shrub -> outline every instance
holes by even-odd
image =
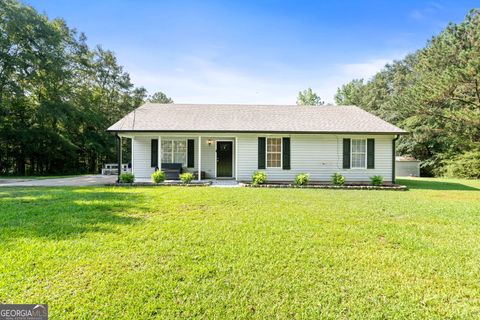
[[[128,172],[123,172],[125,173],[121,173],[119,177],[119,182],[124,183],[133,183],[134,181],[134,175],[132,173]]]
[[[309,174],[303,173],[301,173],[297,175],[294,180],[294,184],[297,186],[304,186],[308,184],[309,180]]]
[[[266,173],[258,171],[255,171],[252,176],[252,184],[255,185],[263,184],[266,182],[267,178],[267,177]]]
[[[479,179],[480,177],[480,151],[471,151],[460,155],[456,157],[452,160],[446,162],[445,175],[448,177],[462,178]]]
[[[383,178],[384,177],[380,175],[377,175],[370,177],[371,184],[376,186],[381,185],[382,185],[384,180]]]
[[[185,172],[185,173],[180,174],[180,177],[179,175],[181,181],[186,184],[190,183],[193,179],[193,174],[189,172]]]
[[[345,177],[342,174],[338,173],[334,173],[331,178],[331,182],[335,185],[344,185],[345,181]]]
[[[151,174],[151,180],[155,183],[160,183],[164,181],[165,179],[165,174],[164,172],[160,170],[156,170],[155,172]]]

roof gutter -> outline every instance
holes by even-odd
[[[156,133],[160,132],[171,133],[258,133],[283,134],[348,134],[379,135],[403,135],[410,134],[407,132],[379,132],[357,131],[280,131],[258,130],[132,130],[111,130],[107,129],[106,132],[111,132],[115,133],[128,132],[134,133],[135,132],[147,133],[149,132]]]
[[[121,165],[122,157],[122,141],[121,137],[117,134],[115,134],[116,139],[117,143],[117,163],[118,167],[117,178],[117,183],[121,182],[120,181],[120,177],[122,169]]]

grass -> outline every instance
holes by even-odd
[[[128,318],[132,319],[169,318],[252,318],[411,319],[438,318],[478,319],[480,315],[480,182],[463,180],[407,179],[399,181],[412,187],[408,192],[389,191],[167,187],[10,188],[0,190],[0,303],[48,303],[51,318]]]

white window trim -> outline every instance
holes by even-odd
[[[353,169],[360,170],[367,169],[367,165],[368,145],[367,140],[365,137],[364,139],[360,138],[354,138],[356,139],[351,139],[350,146],[350,168]],[[354,167],[353,164],[353,147],[352,149],[353,141],[356,140],[365,141],[365,166],[363,167]]]
[[[188,164],[188,139],[170,138],[165,138],[160,140],[160,144],[161,142],[165,142],[167,141],[172,143],[172,149],[170,163],[173,163],[175,151],[174,153],[173,142],[176,141],[184,141],[186,146],[185,157],[185,163],[183,163],[181,164],[187,166]],[[160,152],[161,156],[160,157],[163,162],[165,160],[162,155],[163,155],[163,149],[161,143],[160,146]],[[159,167],[161,167],[161,162],[160,165]]]
[[[265,150],[265,168],[268,169],[282,169],[283,167],[283,138],[281,137],[266,137]],[[280,166],[278,167],[269,167],[268,164],[268,139],[280,139],[280,162]]]

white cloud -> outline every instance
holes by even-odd
[[[333,98],[338,87],[356,78],[362,78],[367,79],[383,68],[385,64],[391,62],[394,58],[382,58],[370,59],[362,62],[334,65],[327,70],[318,66],[314,68],[298,69],[293,65],[280,67],[282,76],[272,75],[267,71],[252,70],[248,72],[224,66],[211,60],[203,59],[196,57],[183,57],[168,68],[148,69],[128,68],[134,83],[138,86],[144,86],[151,93],[160,90],[173,98],[176,103],[236,103],[269,104],[295,104],[298,91],[311,87],[315,91],[327,102],[333,102]]]
[[[382,69],[386,64],[392,62],[393,59],[387,59],[384,58],[380,59],[373,59],[363,62],[357,63],[353,63],[341,65],[339,67],[340,72],[344,75],[346,75],[352,78],[362,78],[367,79],[371,77],[376,73]]]
[[[247,73],[221,66],[212,62],[194,57],[189,57],[182,60],[182,66],[164,70],[129,69],[133,82],[137,85],[145,86],[150,93],[160,90],[170,96],[178,103],[266,103],[295,103],[296,90],[295,86],[287,81]]]
[[[426,20],[430,18],[436,14],[438,12],[444,10],[444,6],[437,2],[432,1],[427,3],[426,7],[412,10],[409,15],[410,18],[414,20],[421,21]]]
[[[334,96],[336,93],[338,88],[354,79],[361,79],[368,80],[383,68],[387,63],[391,63],[393,60],[398,59],[404,56],[404,53],[400,53],[388,58],[380,58],[370,59],[362,62],[341,64],[334,66],[333,70],[319,79],[314,79],[312,89],[319,94],[322,99],[329,103],[334,103]]]
[[[425,14],[420,10],[416,9],[412,11],[411,11],[409,15],[409,17],[415,20],[421,20],[425,19]]]

